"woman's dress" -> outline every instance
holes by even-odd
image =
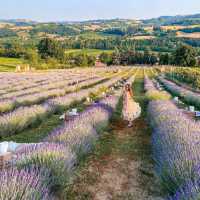
[[[123,110],[122,115],[123,119],[128,121],[132,121],[139,117],[141,113],[141,108],[139,104],[139,103],[134,102],[134,101],[130,93],[131,92],[124,91],[123,98]]]

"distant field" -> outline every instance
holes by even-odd
[[[97,39],[104,39],[109,38],[115,36],[117,36],[112,34],[107,34],[99,32],[85,32],[87,33],[83,33],[79,35],[79,38],[88,39],[92,39],[90,38]]]
[[[177,37],[182,38],[187,38],[196,39],[200,39],[200,32],[189,33],[179,32],[181,31],[177,32]]]
[[[150,40],[156,38],[155,36],[144,36],[140,35],[142,36],[134,36],[129,39],[136,40]]]
[[[22,59],[12,58],[8,58],[0,57],[0,71],[3,72],[1,71],[5,72],[10,71],[14,71],[16,67],[16,65],[24,63],[23,62],[23,61]]]
[[[66,52],[64,53],[69,54],[77,54],[84,53],[90,55],[97,56],[104,52],[108,53],[112,53],[114,51],[110,50],[106,50],[92,49],[69,49],[71,50],[66,50]]]
[[[198,24],[196,25],[183,26],[179,25],[165,26],[161,26],[161,29],[166,31],[171,30],[179,30],[186,29],[190,29],[198,27],[200,27],[200,25]]]

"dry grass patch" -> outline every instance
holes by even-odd
[[[180,32],[180,31],[176,33],[176,37],[181,38],[185,38],[196,39],[200,39],[200,32],[188,33]]]

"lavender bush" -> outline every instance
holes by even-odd
[[[24,197],[19,193],[21,199],[32,199],[36,200],[43,199],[53,199],[49,197],[49,192],[46,188],[58,186],[63,187],[67,182],[77,161],[77,157],[82,150],[88,152],[91,148],[92,143],[99,137],[99,129],[104,128],[107,124],[112,112],[117,104],[121,91],[118,94],[104,99],[97,104],[90,107],[79,116],[58,128],[54,131],[46,138],[44,143],[26,145],[22,148],[18,149],[16,159],[14,160],[19,172],[16,176],[16,178],[11,177],[12,181],[7,181],[7,183],[17,180],[20,185],[19,188],[15,181],[13,185],[6,186],[0,194],[5,194],[2,199],[12,199],[3,191],[14,191],[15,194],[22,190]],[[43,105],[49,112],[49,106],[55,108],[55,102],[49,102]],[[119,77],[104,83],[107,86],[116,83]],[[23,171],[27,172],[27,177],[24,173],[25,181],[21,176]],[[34,180],[38,183],[32,188],[32,180]],[[16,124],[20,125],[20,120],[16,118]],[[34,179],[27,178],[28,174],[30,176],[33,174]],[[19,190],[19,191],[11,190],[16,186]],[[99,86],[94,86],[94,90],[98,90]],[[18,195],[17,198],[13,194],[13,200],[18,198]],[[39,170],[35,176],[35,169]],[[42,171],[45,176],[40,176]],[[26,186],[27,191],[25,191],[24,186]],[[133,78],[129,79],[133,81]],[[1,183],[5,183],[2,180]]]
[[[153,157],[155,161],[156,165],[156,171],[162,185],[170,193],[175,193],[178,188],[185,183],[190,180],[197,180],[199,176],[195,167],[199,164],[200,158],[199,144],[200,138],[200,128],[199,124],[192,120],[188,118],[179,110],[176,107],[172,102],[168,101],[154,101],[150,102],[148,110],[150,122],[152,126],[153,130],[152,142],[153,152]]]
[[[98,132],[104,128],[105,128],[107,124],[112,112],[116,105],[119,97],[112,96],[114,97],[109,97],[100,102],[99,104],[92,106],[83,112],[78,116],[72,120],[71,120],[67,123],[64,124],[60,127],[54,130],[45,140],[45,141],[52,142],[62,142],[71,147],[74,151],[78,152],[82,151],[84,153],[88,151],[91,147],[92,144],[98,137],[97,131]]]
[[[192,104],[193,104],[198,107],[200,107],[200,94],[193,92],[180,86],[179,86],[172,82],[160,77],[159,80],[161,82],[165,85],[166,89],[168,90],[175,95],[180,97],[184,99],[187,103]]]
[[[29,93],[25,95],[21,95],[17,97],[10,96],[12,97],[10,98],[4,99],[0,101],[0,113],[2,113],[10,111],[20,106],[26,106],[34,104],[40,103],[51,98],[62,96],[66,95],[66,93],[72,92],[84,86],[88,86],[91,84],[97,83],[100,81],[104,80],[105,78],[101,77],[103,78],[86,79],[85,81],[81,81],[79,84],[75,84],[71,86],[70,86],[67,84],[61,88],[56,88],[49,90],[44,91],[34,92],[36,90],[31,89],[30,94]]]
[[[74,166],[77,161],[77,156],[80,156],[80,153],[86,153],[90,150],[93,143],[98,138],[98,134],[94,127],[107,123],[112,111],[116,105],[118,101],[118,96],[114,97],[109,97],[103,100],[97,105],[92,106],[85,111],[79,116],[60,127],[48,136],[45,140],[49,142],[33,145],[28,145],[22,148],[17,152],[16,165],[19,169],[36,167],[39,168],[46,168],[50,173],[50,179],[51,185],[55,186],[64,187],[69,179],[68,175],[69,176]],[[47,179],[49,180],[49,176]]]
[[[168,94],[169,93],[163,92],[158,91],[154,85],[153,81],[152,81],[146,76],[145,75],[144,82],[144,88],[146,92],[145,96],[146,96],[148,100],[168,100],[172,97]]]
[[[46,177],[51,183],[51,185],[56,186],[65,186],[66,182],[68,181],[68,177],[76,161],[76,156],[72,153],[70,149],[65,146],[60,144],[46,143],[40,143],[42,144],[37,144],[29,145],[25,147],[18,152],[17,151],[16,166],[21,169],[26,168],[24,169],[35,167],[36,167],[40,169],[46,168],[50,172],[50,176]]]
[[[23,200],[49,200],[51,199],[49,193],[48,186],[49,186],[43,179],[44,173],[42,176],[41,173],[34,169],[30,170],[31,171],[12,169],[8,169],[10,170],[4,170],[0,172],[0,180],[1,184],[0,191],[0,199],[5,200],[14,200],[18,199]]]
[[[176,193],[172,196],[167,198],[167,200],[196,200],[200,199],[200,182],[198,181],[190,181],[185,184],[185,185],[178,189]]]
[[[29,107],[21,107],[10,113],[0,116],[0,135],[1,137],[8,136],[12,135],[21,131],[33,124],[43,120],[52,112],[54,112],[54,108],[50,105],[45,104],[43,105],[36,105]]]
[[[6,136],[14,134],[19,132],[32,125],[38,121],[44,120],[49,114],[53,113],[59,109],[60,108],[68,106],[74,102],[76,101],[80,101],[87,97],[88,97],[91,92],[98,92],[98,91],[102,86],[107,87],[108,87],[114,84],[121,79],[121,75],[120,77],[116,77],[112,79],[88,89],[80,90],[80,91],[68,94],[62,97],[59,97],[49,100],[45,103],[41,105],[36,105],[28,107],[21,107],[7,114],[0,116],[0,136]]]

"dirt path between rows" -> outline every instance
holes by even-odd
[[[120,119],[121,107],[121,102],[118,108],[118,110],[110,125],[109,130],[104,133],[95,148],[95,150],[84,163],[79,172],[77,172],[75,182],[67,189],[65,194],[61,199],[92,200],[161,200],[160,188],[153,173],[153,163],[151,159],[151,147],[150,143],[151,139],[151,131],[146,121],[146,104],[143,91],[143,79],[137,79],[134,85],[135,99],[140,102],[143,110],[142,116],[134,122],[134,126],[131,128],[127,128],[126,124]]]

